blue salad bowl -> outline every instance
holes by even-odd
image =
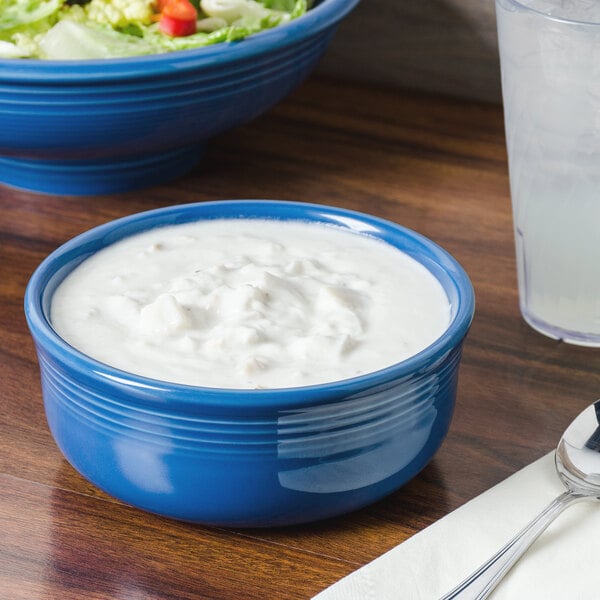
[[[75,195],[113,193],[155,185],[181,176],[197,164],[206,140],[251,120],[279,102],[308,76],[325,50],[339,23],[357,4],[359,0],[322,0],[303,15],[287,23],[234,42],[157,55],[116,59],[59,61],[23,59],[0,59],[0,183],[19,188],[54,194]]]
[[[99,226],[67,242],[45,259],[32,276],[25,295],[25,313],[38,353],[45,409],[50,429],[63,455],[84,477],[109,494],[140,509],[181,520],[219,526],[242,527],[282,526],[318,520],[353,511],[388,495],[410,480],[431,460],[447,433],[453,412],[462,347],[474,314],[474,292],[467,274],[450,254],[422,235],[380,218],[339,208],[294,202],[233,200],[180,205],[133,215]],[[53,330],[49,309],[54,291],[64,278],[87,257],[120,239],[155,227],[216,218],[262,218],[331,224],[386,241],[420,262],[441,282],[451,304],[451,321],[446,331],[427,348],[408,359],[378,371],[340,381],[309,386],[274,389],[221,389],[168,383],[125,372],[92,359],[70,346]]]

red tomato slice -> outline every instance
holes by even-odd
[[[197,20],[197,13],[195,8],[189,0],[165,0],[161,13],[170,17],[181,20]]]
[[[159,22],[159,27],[161,31],[173,37],[180,37],[190,35],[196,32],[197,13],[195,8],[189,0],[159,0],[158,6],[162,6]]]

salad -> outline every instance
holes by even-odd
[[[312,0],[0,0],[0,58],[28,58],[60,60],[109,58],[153,54],[199,47],[221,42],[238,40],[255,33],[287,22],[304,14],[310,7]]]

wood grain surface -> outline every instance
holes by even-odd
[[[255,122],[213,140],[194,172],[171,184],[121,195],[72,198],[42,195],[0,187],[0,445],[0,596],[3,600],[140,599],[306,599],[404,540],[554,447],[563,428],[583,407],[600,396],[600,350],[570,346],[538,335],[523,322],[518,312],[510,205],[502,115],[497,107],[364,87],[314,77],[283,103]],[[46,426],[35,354],[22,311],[23,293],[31,272],[50,251],[80,232],[120,216],[175,203],[234,198],[258,198],[312,201],[366,211],[418,230],[451,251],[472,277],[477,297],[476,317],[465,345],[455,415],[449,435],[432,462],[404,488],[377,503],[352,514],[311,525],[265,530],[228,530],[181,523],[144,513],[106,496],[78,475],[61,456]]]

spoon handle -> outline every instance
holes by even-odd
[[[504,576],[517,561],[558,515],[568,506],[575,502],[586,499],[591,499],[590,497],[570,491],[566,491],[558,497],[491,558],[449,593],[443,596],[440,600],[482,600],[488,596]]]

